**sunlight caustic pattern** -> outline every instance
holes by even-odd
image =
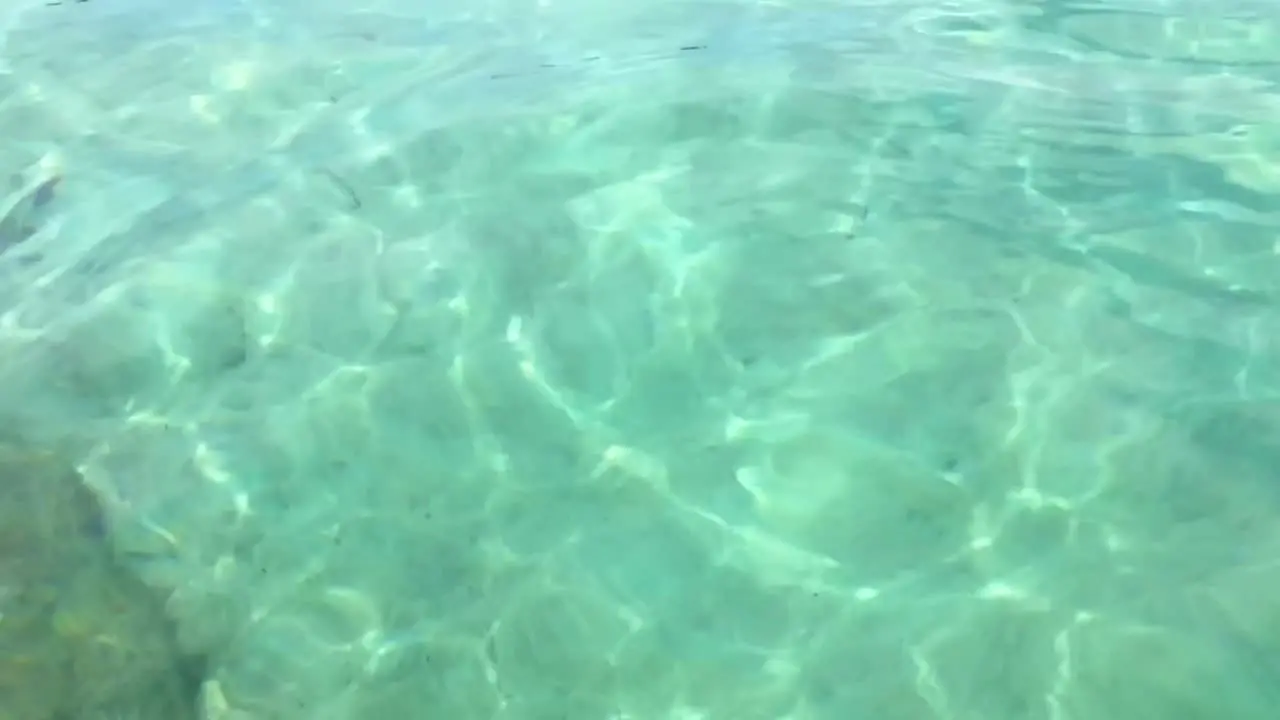
[[[1280,644],[1280,498],[1271,469],[1278,436],[1275,218],[1247,196],[1266,189],[1198,175],[1218,161],[1195,150],[1273,101],[1205,105],[1206,78],[1165,85],[1164,110],[1054,68],[1010,70],[960,55],[969,93],[955,94],[956,77],[911,89],[929,73],[858,77],[799,50],[750,91],[733,65],[661,55],[628,82],[573,85],[550,66],[521,82],[465,74],[446,58],[344,37],[323,69],[294,46],[227,36],[132,104],[114,102],[85,66],[68,77],[13,71],[7,117],[87,113],[99,135],[53,143],[32,134],[2,150],[19,173],[9,214],[32,232],[8,239],[1,338],[6,426],[79,449],[82,474],[109,506],[116,551],[168,597],[185,648],[214,658],[200,701],[205,720],[555,717],[588,720],[809,720],[817,718],[1087,720],[1262,718],[1274,706],[1266,659]],[[440,104],[485,81],[543,99],[490,114]],[[900,44],[951,52],[957,37],[917,16],[933,36],[888,35]],[[33,204],[30,190],[57,176],[57,197]],[[1244,93],[1248,79],[1216,78],[1213,91]],[[865,65],[890,64],[881,50],[866,50]]]

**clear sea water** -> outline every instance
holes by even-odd
[[[683,1],[479,0],[436,7],[399,0],[67,0],[0,10],[0,431],[70,453],[107,508],[114,551],[163,595],[186,648],[211,658],[199,701],[204,720],[1265,720],[1280,712],[1280,7],[1260,0]]]

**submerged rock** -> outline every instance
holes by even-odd
[[[157,594],[119,564],[103,538],[101,511],[94,496],[71,466],[54,456],[0,445],[0,717],[28,720],[74,720],[111,717],[164,720],[196,719],[196,700],[204,672],[202,660],[185,655],[179,650],[174,629]]]

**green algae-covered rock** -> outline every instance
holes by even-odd
[[[102,537],[102,521],[95,497],[71,466],[52,455],[0,446],[0,720],[72,720],[125,717],[141,720],[184,720],[197,718],[195,701],[203,669],[198,661],[178,652],[173,628],[156,593],[120,566]]]

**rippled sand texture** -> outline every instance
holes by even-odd
[[[482,4],[460,18],[450,45],[387,9],[345,19],[322,7],[291,26],[266,4],[224,5],[242,15],[118,39],[69,22],[59,31],[85,49],[55,53],[46,28],[8,36],[0,151],[14,177],[0,237],[0,408],[6,428],[80,454],[84,474],[111,509],[116,550],[168,598],[185,649],[213,658],[201,700],[205,720],[371,719],[774,720],[1095,720],[1270,719],[1280,699],[1280,489],[1273,469],[1280,435],[1274,127],[1278,102],[1257,64],[1280,58],[1262,7],[1163,6],[1189,19],[1161,24],[1140,16],[967,3],[948,9],[738,4],[717,23],[707,6],[662,6],[642,33],[591,36],[613,26],[546,6],[520,23],[485,23],[517,9]]]

